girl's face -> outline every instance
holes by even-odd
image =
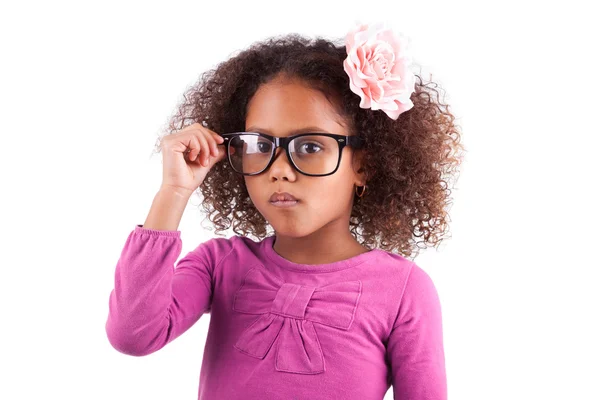
[[[353,202],[355,185],[364,185],[363,174],[359,172],[360,152],[346,145],[343,150],[338,170],[333,175],[318,177],[306,176],[295,170],[291,164],[283,148],[277,148],[275,159],[269,169],[258,175],[244,177],[249,194],[254,205],[278,234],[293,237],[306,236],[328,225],[342,224],[347,229]],[[286,137],[296,133],[319,132],[348,135],[347,131],[329,103],[322,93],[296,82],[275,80],[262,85],[249,102],[245,131],[265,133],[280,137]],[[288,192],[299,200],[294,207],[283,208],[271,204],[270,197],[275,192]],[[306,128],[304,132],[297,131]]]

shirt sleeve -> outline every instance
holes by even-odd
[[[208,242],[203,243],[180,260],[174,268],[174,264],[182,249],[180,231],[165,231],[144,228],[138,224],[128,237],[116,265],[114,285],[109,297],[109,312],[105,327],[110,344],[118,351],[128,355],[141,356],[150,354],[162,348],[189,329],[203,314],[210,311],[212,294],[212,281],[213,263],[207,250]]]
[[[401,400],[447,400],[447,387],[443,341],[441,306],[437,291],[432,280],[425,271],[413,263],[410,273],[407,280],[397,316],[387,343],[387,355],[391,368],[391,375],[394,399]]]

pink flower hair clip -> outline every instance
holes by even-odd
[[[415,91],[416,78],[409,68],[412,61],[412,57],[407,50],[409,41],[406,37],[395,34],[391,28],[386,27],[381,23],[371,25],[359,23],[346,34],[346,50],[348,55],[343,64],[344,69],[350,78],[350,89],[361,97],[360,107],[383,111],[391,118],[396,120],[400,114],[411,109],[414,105],[409,96]]]

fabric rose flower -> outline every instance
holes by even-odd
[[[415,90],[416,79],[414,74],[408,69],[413,59],[407,50],[408,44],[408,38],[396,34],[389,28],[380,23],[372,25],[359,23],[346,34],[346,50],[348,55],[343,63],[344,69],[350,78],[350,89],[361,97],[360,107],[383,111],[391,118],[396,120],[400,114],[412,108],[414,104],[409,98]]]

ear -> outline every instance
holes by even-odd
[[[364,164],[365,153],[365,149],[353,149],[353,169],[355,177],[355,182],[357,186],[365,186],[367,179],[367,175]]]

